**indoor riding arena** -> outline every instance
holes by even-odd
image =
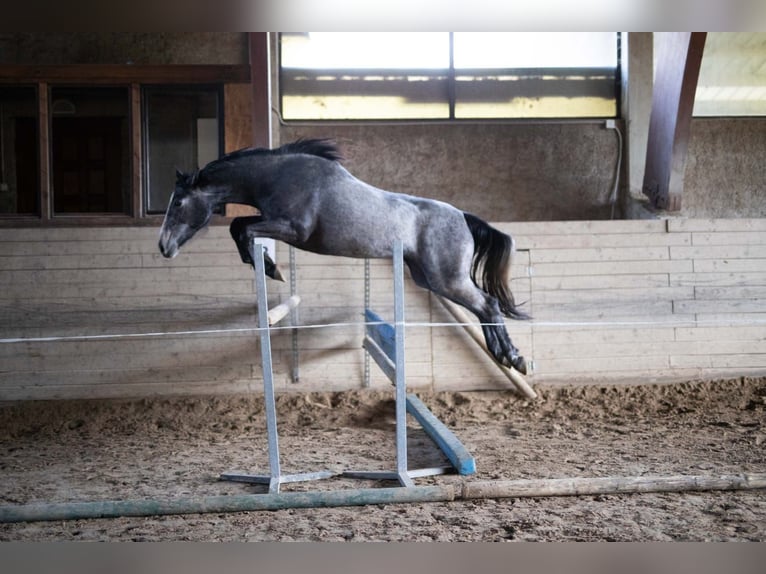
[[[766,541],[766,78],[766,33],[396,33],[3,33],[0,37],[0,541]],[[451,286],[469,284],[496,308],[500,283],[509,288],[517,318],[483,319]],[[506,251],[455,278],[447,271],[480,258],[481,233],[493,236]],[[316,221],[273,214],[276,205],[317,212]],[[235,171],[237,160],[251,158],[282,172]],[[510,273],[493,283],[486,270],[504,260]],[[204,203],[204,216],[184,214]]]

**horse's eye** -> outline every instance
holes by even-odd
[[[183,200],[178,199],[174,200],[173,205],[175,207],[181,207],[182,205],[182,201]]]

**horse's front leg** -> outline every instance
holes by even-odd
[[[230,234],[234,240],[243,263],[250,265],[254,265],[251,249],[254,237],[268,237],[264,234],[255,232],[255,226],[264,224],[262,216],[247,216],[235,218],[230,225]],[[271,258],[265,248],[263,254],[265,269],[265,274],[270,278],[284,282],[285,278],[280,269]]]

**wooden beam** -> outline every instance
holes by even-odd
[[[269,40],[269,34],[265,32],[250,32],[249,37],[250,71],[250,115],[249,119],[251,140],[249,144],[255,147],[263,147],[270,148],[272,140],[271,117],[271,75]],[[253,215],[259,213],[255,208],[239,204],[227,204],[225,211],[227,217],[236,217]],[[227,121],[226,130],[228,134],[232,123]]]
[[[491,359],[498,368],[514,385],[518,391],[526,397],[534,400],[538,398],[537,394],[529,385],[521,374],[515,369],[499,363],[489,350],[480,329],[473,324],[467,314],[460,308],[450,301],[442,297],[437,297],[444,308],[462,325],[464,329],[484,352]]]
[[[250,61],[250,71],[252,95],[252,126],[253,146],[271,148],[271,92],[269,34],[265,32],[250,32],[249,37]]]
[[[131,111],[130,118],[131,126],[130,130],[131,170],[131,179],[132,201],[131,203],[132,215],[134,219],[140,219],[144,214],[144,197],[142,191],[143,180],[142,137],[141,92],[140,84],[132,83],[130,87],[130,101]]]
[[[38,122],[40,174],[40,221],[47,223],[51,221],[53,211],[52,206],[51,181],[50,135],[49,98],[48,83],[42,82],[38,84],[39,95],[38,100]]]
[[[746,490],[766,488],[766,473],[750,473],[746,474],[715,476],[690,476],[686,475],[664,476],[611,477],[544,479],[529,479],[464,483],[462,495],[463,499],[569,496],[657,492],[680,492]]]
[[[111,83],[168,84],[179,83],[250,83],[250,68],[246,65],[117,65],[83,64],[81,65],[4,65],[0,66],[0,83],[41,82],[83,82],[89,85]]]
[[[650,199],[654,208],[671,211],[680,211],[682,202],[683,182],[695,93],[706,36],[705,32],[673,32],[669,33],[657,33],[657,66],[655,74],[644,177],[642,190]]]
[[[251,121],[252,115],[251,88],[249,84],[224,84],[224,150],[226,154],[252,145]]]

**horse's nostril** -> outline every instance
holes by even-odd
[[[160,240],[158,245],[160,253],[166,258],[168,258],[172,257],[173,251],[172,249],[167,246],[163,240]]]

